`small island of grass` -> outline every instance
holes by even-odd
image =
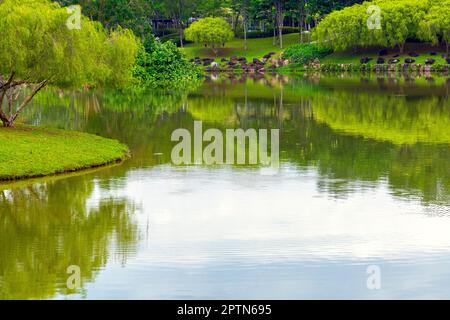
[[[86,133],[49,128],[44,128],[28,126],[18,126],[11,128],[0,128],[0,143],[2,147],[0,151],[0,180],[12,180],[35,177],[68,172],[100,166],[119,161],[127,157],[128,147],[115,140],[109,139]]]

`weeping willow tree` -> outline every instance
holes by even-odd
[[[93,22],[81,15],[62,7],[58,4],[47,0],[2,0],[0,6],[0,119],[5,127],[12,127],[18,117],[38,92],[48,85],[52,85],[60,87],[69,87],[92,86],[100,84],[111,84],[115,86],[123,86],[132,79],[131,71],[135,61],[138,44],[134,36],[130,31],[119,28],[108,34],[99,23]]]
[[[422,39],[426,41],[431,41],[432,44],[436,45],[441,40],[446,46],[447,53],[449,53],[450,47],[450,0],[443,1],[439,1],[433,4],[429,11],[422,21],[420,22],[418,35]]]
[[[420,32],[420,25],[428,13],[432,5],[439,6],[445,6],[448,0],[375,0],[354,5],[331,13],[322,20],[314,31],[314,38],[323,45],[338,50],[343,50],[358,47],[364,47],[376,45],[393,47],[397,46],[402,53],[406,40],[410,38],[416,38]]]

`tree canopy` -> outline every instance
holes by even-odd
[[[80,15],[80,28],[72,29],[67,26],[67,22],[72,13],[58,4],[47,0],[5,0],[0,3],[0,69],[0,118],[5,126],[12,126],[17,117],[31,100],[45,85],[50,84],[63,87],[103,84],[118,86],[124,85],[132,80],[132,68],[134,64],[138,44],[132,32],[125,29],[119,28],[107,34],[100,23],[91,21],[86,17]]]
[[[438,3],[433,3],[430,9],[427,14],[421,22],[420,20],[418,36],[422,39],[426,41],[430,41],[434,44],[438,44],[440,39],[446,44],[447,52],[449,52],[450,42],[450,0],[443,1],[438,1]]]
[[[194,42],[203,44],[212,48],[214,52],[216,52],[216,48],[224,45],[224,43],[228,41],[233,39],[234,35],[231,26],[225,19],[221,18],[208,17],[194,22],[185,30],[186,39]]]
[[[376,0],[357,4],[329,14],[321,21],[315,30],[314,35],[315,39],[323,45],[339,50],[357,47],[364,47],[376,45],[393,47],[397,45],[402,53],[406,39],[415,39],[419,38],[431,40],[437,43],[439,38],[449,39],[448,33],[449,29],[448,14],[449,7],[448,0]],[[375,14],[370,8],[379,8],[379,28],[368,28],[368,21]]]

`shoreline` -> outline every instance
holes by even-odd
[[[68,174],[101,168],[120,163],[131,157],[129,148],[118,141],[83,132],[57,129],[45,127],[20,125],[13,128],[0,128],[0,140],[3,146],[9,146],[9,148],[0,150],[0,183],[5,183]]]

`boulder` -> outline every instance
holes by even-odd
[[[377,60],[377,64],[384,64],[385,63],[385,59],[381,57],[380,56]]]
[[[435,52],[430,52],[430,55],[433,56],[437,56],[437,53]]]
[[[430,58],[428,59],[426,59],[425,62],[426,65],[433,65],[435,62],[435,60]]]
[[[405,58],[405,63],[408,64],[414,63],[416,61],[413,59],[407,58],[406,60]]]
[[[388,55],[388,53],[387,49],[384,49],[380,50],[378,54],[379,56],[383,56]]]
[[[367,57],[363,57],[360,59],[360,63],[363,64],[365,64],[372,60],[372,58]]]
[[[408,55],[411,57],[417,57],[420,55],[415,52],[410,52]]]
[[[275,56],[275,52],[271,52],[262,57],[265,58],[266,60],[270,59],[274,54]]]
[[[396,59],[391,59],[387,62],[390,64],[396,64],[400,62],[400,60]]]

